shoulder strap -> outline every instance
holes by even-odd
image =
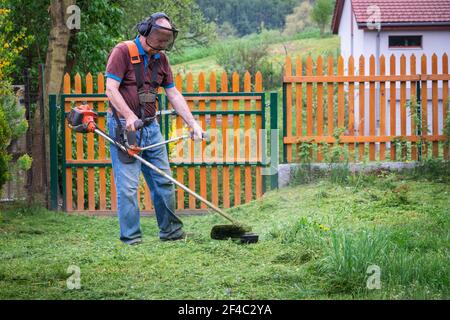
[[[130,56],[131,62],[133,64],[137,64],[141,63],[141,61],[138,49],[134,41],[128,40],[126,41],[124,41],[128,48]]]
[[[137,88],[138,93],[141,107],[141,117],[142,121],[144,118],[145,102],[154,102],[157,98],[157,90],[160,85],[158,81],[158,76],[160,65],[160,58],[155,59],[152,70],[152,73],[149,91],[150,91],[150,97],[148,93],[145,93],[144,85],[144,81],[145,81],[143,77],[144,73],[144,64],[139,54],[139,51],[134,41],[129,40],[125,41],[126,45],[127,45],[130,57],[130,62],[132,63],[135,73]]]
[[[127,46],[129,51],[130,59],[130,61],[133,65],[134,68],[136,81],[138,92],[139,93],[143,92],[144,88],[143,69],[143,62],[140,57],[138,49],[134,41],[129,40],[124,42],[128,45]]]

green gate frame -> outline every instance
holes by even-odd
[[[69,164],[66,162],[65,153],[65,117],[68,113],[64,111],[66,100],[73,98],[106,98],[105,94],[91,94],[60,94],[60,104],[57,105],[57,95],[49,95],[50,144],[50,193],[50,204],[51,210],[58,210],[58,122],[61,130],[62,147],[61,154],[62,187],[63,209],[66,212],[66,177],[65,172],[68,167],[111,167],[110,163],[101,164],[97,163]],[[186,97],[206,97],[225,96],[229,97],[238,96],[244,96],[259,97],[261,100],[261,110],[218,110],[192,111],[192,115],[211,115],[215,114],[228,115],[260,115],[262,119],[262,124],[261,128],[265,133],[266,123],[266,113],[265,108],[270,106],[270,130],[274,129],[278,130],[278,92],[270,92],[270,103],[266,105],[265,92],[206,92],[204,93],[182,93]],[[270,166],[271,162],[267,163],[266,152],[266,146],[267,140],[265,136],[262,145],[262,161],[243,161],[239,162],[231,161],[224,162],[190,163],[178,163],[170,162],[170,166],[182,166],[186,167],[202,165],[258,165],[262,167]],[[167,95],[158,94],[159,101],[162,101],[161,106],[162,116],[159,117],[159,123],[165,137],[167,140],[169,135],[169,117],[176,115],[168,112],[169,103]],[[278,188],[278,173],[271,175],[270,184],[270,189]],[[267,175],[262,175],[262,192],[266,193]],[[64,114],[58,121],[58,112]],[[105,116],[107,112],[98,112],[99,115]],[[276,154],[278,164],[278,153],[277,156]],[[272,160],[274,155],[271,155]]]

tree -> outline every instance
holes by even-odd
[[[311,17],[313,21],[317,23],[318,27],[320,28],[321,34],[324,34],[325,30],[330,21],[334,6],[332,0],[317,0],[315,4],[311,13]]]
[[[214,1],[208,0],[196,0],[205,17],[210,21],[222,26],[225,21],[229,23],[236,28],[239,36],[241,36],[261,31],[261,25],[269,29],[280,29],[284,27],[284,22],[286,14],[290,14],[299,0],[218,0]]]
[[[31,85],[31,92],[37,92],[38,82],[38,75],[40,64],[46,63],[44,106],[43,115],[40,108],[33,104],[30,111],[30,129],[33,142],[28,146],[34,158],[32,173],[32,179],[31,194],[45,194],[45,187],[48,181],[48,176],[43,176],[43,171],[49,173],[48,148],[49,150],[48,129],[48,93],[56,94],[60,92],[64,73],[74,71],[84,73],[88,71],[95,72],[103,71],[108,52],[116,42],[123,38],[123,29],[118,22],[124,14],[121,7],[125,1],[87,0],[77,0],[76,5],[80,8],[81,16],[81,22],[80,29],[69,30],[66,23],[72,13],[66,11],[70,5],[75,4],[75,0],[54,0],[48,1],[20,0],[0,0],[3,7],[9,10],[12,23],[11,33],[16,34],[22,30],[33,39],[19,56],[14,60],[11,76],[13,83],[24,83],[22,76],[24,69],[30,69]],[[42,144],[46,146],[47,152],[42,152]],[[44,130],[46,135],[45,142],[40,139],[44,134]],[[44,125],[40,119],[44,118]]]
[[[227,21],[222,24],[223,25],[217,26],[216,32],[218,36],[220,39],[224,39],[236,36],[237,32],[236,28]]]
[[[78,73],[83,74],[90,72],[93,74],[104,71],[108,53],[116,44],[126,38],[125,34],[127,30],[125,25],[121,23],[125,12],[124,6],[126,5],[126,1],[84,0],[77,0],[77,5],[80,9],[81,17],[80,29],[72,29],[67,55],[66,73]]]
[[[311,18],[312,7],[309,1],[302,1],[298,6],[294,8],[294,10],[292,14],[286,16],[285,24],[285,28],[283,32],[286,35],[293,35],[302,31],[307,27],[311,26],[313,22]]]
[[[51,0],[50,11],[51,23],[51,27],[48,40],[48,44],[46,58],[45,82],[46,89],[45,91],[49,94],[59,94],[66,64],[68,46],[71,33],[69,29],[66,25],[68,15],[66,11],[69,6],[75,4],[75,0]]]
[[[44,112],[42,116],[39,108],[33,103],[30,114],[30,128],[33,137],[42,137],[44,128],[48,127],[48,94],[60,94],[64,72],[84,74],[90,72],[94,74],[104,71],[108,53],[118,42],[136,36],[134,25],[155,11],[164,11],[172,17],[180,31],[177,46],[193,43],[206,43],[214,34],[214,24],[205,22],[201,12],[193,0],[186,0],[151,2],[144,0],[51,0],[46,1],[24,0],[0,0],[0,8],[8,10],[11,23],[9,32],[10,36],[22,33],[30,39],[28,46],[23,46],[21,54],[8,61],[8,73],[11,78],[11,83],[24,83],[23,74],[24,69],[30,70],[32,92],[38,92],[38,77],[40,64],[45,63],[45,95]],[[35,158],[33,169],[33,183],[38,180],[45,184],[45,177],[35,176],[35,172],[43,171],[37,166],[48,165],[48,136],[46,131],[46,153],[41,152],[42,141],[33,138],[32,154]],[[74,3],[80,8],[80,28],[69,30],[66,23],[72,12],[67,12],[68,7]],[[43,185],[33,185],[34,189],[44,193]],[[0,55],[0,65],[5,60]],[[40,118],[44,116],[44,126]]]
[[[122,20],[122,24],[124,25],[126,38],[130,38],[136,36],[137,32],[135,26],[153,13],[158,12],[165,12],[171,19],[179,31],[178,37],[174,47],[174,52],[181,51],[185,47],[196,45],[207,45],[215,36],[215,23],[207,23],[201,11],[195,0],[162,1],[134,0],[126,0],[125,11]]]

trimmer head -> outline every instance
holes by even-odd
[[[258,242],[258,235],[250,232],[252,228],[238,225],[217,225],[212,228],[211,233],[211,238],[217,240],[226,240],[230,239],[240,241],[240,243],[246,243],[244,244],[254,243]]]
[[[246,232],[239,239],[241,243],[246,244],[257,243],[259,239],[259,237],[257,234],[253,233]]]

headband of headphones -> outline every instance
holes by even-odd
[[[142,22],[138,24],[137,28],[139,33],[143,36],[147,37],[149,34],[153,25],[154,25],[156,20],[163,18],[167,20],[171,25],[174,30],[176,30],[173,26],[173,25],[170,18],[163,12],[157,12],[153,14],[148,18]]]

